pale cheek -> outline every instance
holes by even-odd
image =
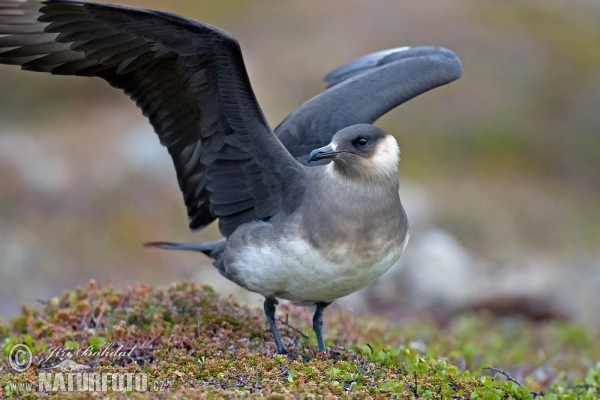
[[[396,171],[399,160],[399,149],[397,143],[394,138],[390,136],[379,146],[378,150],[375,154],[372,159],[373,166],[379,171],[386,172],[391,172]]]

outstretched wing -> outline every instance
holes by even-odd
[[[447,49],[436,47],[404,47],[382,51],[364,56],[350,62],[326,75],[324,80],[329,84],[327,90],[304,103],[286,118],[274,131],[292,155],[305,165],[311,150],[326,145],[337,131],[349,126],[362,123],[371,124],[387,112],[416,96],[439,86],[452,82],[461,76],[462,66],[457,56]]]
[[[215,27],[168,13],[131,7],[64,0],[0,0],[0,63],[20,65],[22,69],[68,75],[96,76],[121,89],[141,108],[172,157],[189,216],[191,229],[201,229],[218,217],[222,235],[228,236],[242,223],[257,219],[264,220],[293,206],[302,191],[303,167],[294,160],[271,130],[257,102],[249,81],[238,42],[230,34]]]

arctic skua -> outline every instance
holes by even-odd
[[[437,47],[404,47],[382,51],[358,58],[325,76],[329,88],[294,111],[274,131],[269,127],[252,90],[238,42],[228,33],[216,27],[165,12],[125,6],[62,0],[0,0],[0,63],[18,65],[25,70],[102,78],[114,87],[122,90],[141,108],[173,160],[192,230],[201,230],[217,219],[223,240],[190,244],[157,242],[148,245],[171,249],[199,251],[214,259],[214,265],[224,277],[249,290],[265,296],[264,308],[279,353],[286,354],[274,318],[277,299],[287,299],[299,305],[316,306],[313,322],[320,352],[325,350],[321,327],[323,310],[336,299],[359,290],[377,279],[398,260],[408,240],[408,222],[398,194],[399,147],[394,137],[371,124],[388,111],[420,94],[461,77],[461,62],[451,51]]]

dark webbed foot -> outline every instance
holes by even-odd
[[[294,358],[285,348],[282,343],[281,338],[275,320],[275,312],[277,303],[275,299],[266,298],[264,304],[264,310],[269,323],[270,327],[275,339],[278,354],[286,355],[292,359]]]
[[[313,329],[317,337],[318,345],[319,352],[325,352],[325,347],[324,342],[322,334],[322,328],[323,322],[322,318],[323,312],[326,307],[332,303],[330,302],[328,303],[322,302],[316,304],[316,309],[315,313],[313,317]]]

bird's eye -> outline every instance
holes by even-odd
[[[363,137],[358,137],[354,142],[354,144],[360,146],[364,146],[366,145],[368,141],[367,139]]]

